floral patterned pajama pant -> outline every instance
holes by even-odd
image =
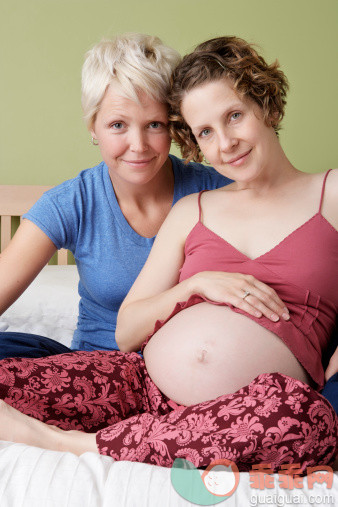
[[[18,358],[0,360],[0,398],[27,415],[66,430],[73,429],[95,433],[99,452],[119,460],[137,461],[171,467],[175,458],[186,458],[198,467],[207,467],[213,460],[225,458],[235,461],[240,471],[250,470],[253,464],[269,463],[275,471],[284,463],[299,463],[302,468],[332,462],[338,450],[337,420],[335,412],[327,400],[306,384],[279,373],[261,374],[248,385],[233,394],[221,396],[217,399],[186,407],[176,405],[159,390],[149,377],[143,359],[136,353],[93,351],[89,352],[76,352],[34,359]]]

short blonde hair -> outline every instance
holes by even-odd
[[[169,89],[171,74],[182,58],[177,51],[163,44],[158,37],[137,33],[119,35],[110,40],[103,40],[86,53],[85,61],[82,70],[82,106],[84,114],[84,119],[89,129],[93,126],[101,102],[108,86],[112,83],[118,83],[124,96],[138,102],[138,91],[144,92],[156,100],[166,103]]]

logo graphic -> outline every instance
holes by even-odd
[[[215,505],[229,498],[236,490],[239,483],[240,475],[237,465],[229,459],[221,459],[212,461],[205,471],[199,471],[189,460],[177,458],[174,462],[171,472],[171,481],[174,488],[179,495],[185,499],[198,505]],[[286,497],[282,495],[283,491],[303,489],[305,480],[307,480],[307,488],[311,491],[316,483],[325,485],[326,489],[331,490],[333,483],[333,471],[330,466],[324,465],[306,468],[307,476],[303,476],[303,471],[298,464],[282,464],[277,474],[267,462],[254,465],[249,473],[250,481],[250,487],[254,490],[267,490],[271,492],[278,480],[279,488],[279,495],[274,494],[267,497],[270,504],[283,503]],[[310,495],[310,503],[327,504],[334,503],[333,496],[320,496]],[[297,504],[303,503],[305,497],[301,495],[296,495],[292,497]],[[252,495],[250,505],[258,505],[259,497]]]
[[[198,505],[214,505],[223,501],[231,496],[235,491],[238,485],[240,475],[236,464],[230,460],[223,459],[212,461],[203,473],[196,468],[191,462],[185,459],[177,458],[174,462],[171,472],[171,481],[174,488],[179,495],[185,499]]]

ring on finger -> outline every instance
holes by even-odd
[[[244,299],[251,294],[251,292],[247,290],[244,291],[244,296],[243,294],[242,299]]]

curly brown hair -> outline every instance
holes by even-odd
[[[169,98],[170,110],[170,132],[173,139],[179,146],[186,162],[193,160],[199,162],[204,159],[194,135],[181,114],[181,106],[185,93],[196,87],[208,82],[226,78],[231,80],[235,91],[242,97],[248,97],[255,101],[262,110],[264,121],[275,129],[277,136],[284,113],[286,102],[286,95],[289,87],[287,79],[283,72],[279,69],[279,64],[277,60],[270,65],[257,53],[253,46],[242,39],[234,36],[226,36],[211,39],[198,45],[193,52],[185,56],[173,73]]]

